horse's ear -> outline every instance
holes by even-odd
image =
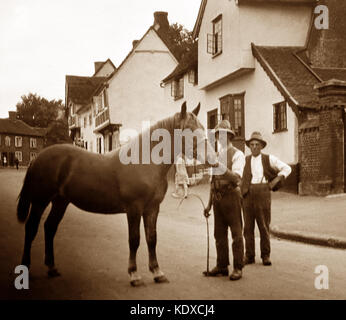
[[[194,114],[196,115],[194,116],[198,116],[198,114],[200,110],[200,103],[199,103],[196,108],[191,112]]]
[[[186,117],[187,111],[186,100],[182,105],[181,107],[180,118],[183,119]]]

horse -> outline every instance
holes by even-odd
[[[70,203],[85,211],[94,213],[109,214],[126,213],[128,225],[129,255],[128,272],[132,286],[139,286],[143,284],[142,278],[137,272],[136,253],[139,246],[141,217],[143,217],[145,233],[149,256],[149,268],[156,283],[168,282],[167,278],[161,270],[156,257],[156,247],[157,239],[156,226],[160,205],[164,198],[168,187],[167,172],[174,162],[174,152],[171,152],[171,162],[156,164],[151,161],[149,164],[124,164],[121,160],[124,145],[107,154],[97,154],[69,144],[57,144],[49,147],[41,151],[38,156],[28,168],[18,199],[17,212],[18,221],[25,224],[25,231],[24,250],[21,264],[30,267],[31,259],[31,245],[37,233],[41,217],[46,207],[51,203],[52,207],[47,218],[44,223],[45,245],[45,257],[44,262],[48,269],[48,277],[55,277],[60,275],[55,265],[53,244],[54,236],[67,208]],[[172,149],[175,130],[200,129],[204,132],[204,128],[197,117],[200,109],[200,103],[192,112],[188,112],[184,101],[180,111],[168,118],[161,120],[149,128],[151,133],[156,129],[165,129],[170,133]],[[193,142],[193,157],[213,162],[215,158],[215,151],[204,137],[204,142],[207,147],[204,151],[198,151],[197,142]],[[144,132],[137,136],[140,145],[142,145]],[[150,141],[150,151],[159,143]]]

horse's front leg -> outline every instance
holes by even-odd
[[[146,238],[148,248],[149,256],[149,270],[153,273],[154,277],[154,281],[158,283],[169,282],[164,273],[160,270],[157,259],[156,252],[157,235],[156,230],[156,226],[157,218],[159,211],[159,206],[155,206],[145,211],[143,215]]]
[[[128,224],[129,242],[129,247],[130,251],[129,258],[128,272],[130,277],[130,282],[132,286],[139,286],[144,284],[144,283],[141,277],[137,272],[136,256],[137,250],[139,246],[140,240],[140,225],[141,215],[138,211],[134,212],[127,213]]]

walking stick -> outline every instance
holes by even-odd
[[[192,196],[193,196],[199,199],[203,207],[203,213],[206,219],[207,231],[207,274],[205,275],[209,276],[209,249],[210,245],[209,234],[209,220],[208,222],[209,215],[206,215],[204,214],[205,210],[206,209],[203,201],[199,195],[192,193],[188,194]],[[180,202],[178,208],[178,210],[180,206],[185,199],[184,197]]]

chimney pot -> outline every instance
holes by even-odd
[[[7,112],[9,113],[9,119],[12,120],[16,120],[17,118],[17,112],[15,111],[11,111]]]
[[[133,40],[132,44],[133,46],[133,48],[138,44],[139,40]]]

